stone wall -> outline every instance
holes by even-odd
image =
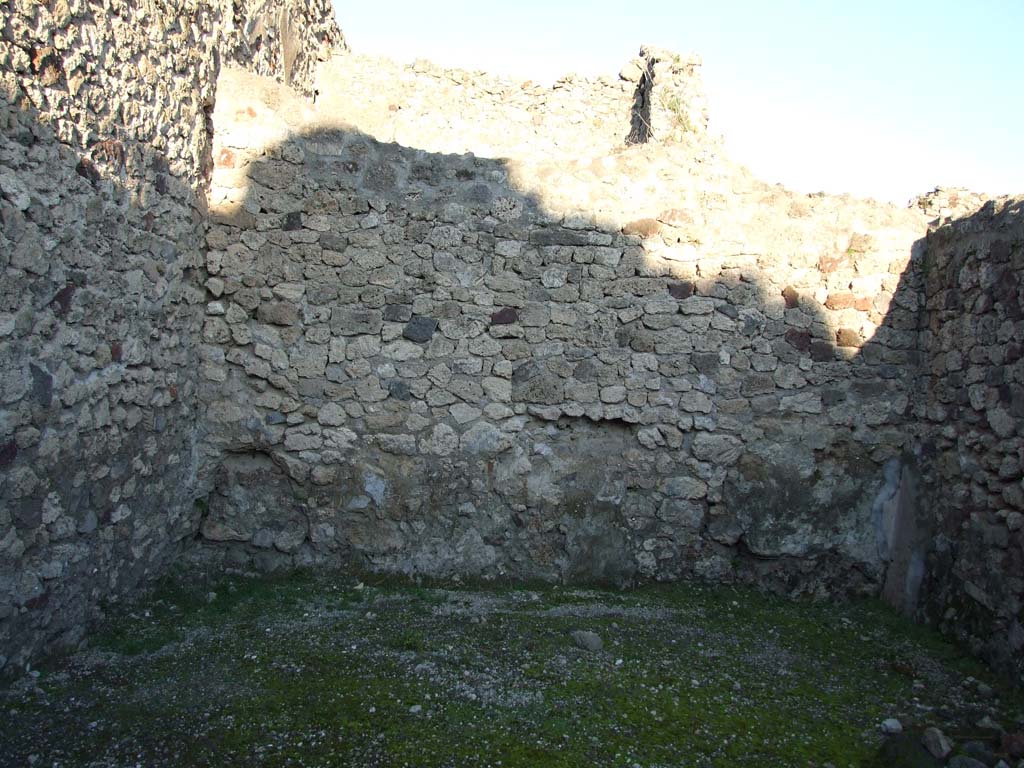
[[[218,567],[270,568],[317,563],[417,574],[628,582],[687,577],[749,581],[797,594],[873,593],[960,636],[1020,679],[1022,645],[1022,431],[1021,204],[940,190],[907,209],[844,197],[801,195],[759,181],[729,159],[708,127],[698,60],[647,47],[614,78],[565,77],[550,88],[420,63],[408,67],[348,54],[325,0],[191,0],[186,3],[55,0],[47,5],[21,0],[4,6],[0,44],[0,357],[0,669],[22,663],[43,647],[76,642],[99,601],[125,594],[178,558]]]
[[[928,566],[927,617],[944,629],[968,640],[976,652],[1024,677],[1024,358],[1024,199],[1000,199],[980,203],[976,197],[945,194],[937,203],[946,209],[928,236],[925,269],[926,322],[921,345],[927,352],[923,414],[928,424],[929,503],[934,513],[935,538]],[[964,207],[972,209],[968,215],[950,216]]]
[[[570,73],[549,87],[478,72],[442,68],[423,60],[406,67],[381,58],[347,53],[335,56],[319,72],[316,84],[319,112],[333,120],[355,125],[378,140],[439,153],[468,153],[495,158],[545,158],[557,164],[583,167],[616,147],[643,142],[632,136],[634,125],[642,126],[645,139],[654,142],[697,140],[711,145],[699,60],[644,47],[640,55],[625,64],[619,76],[584,77]],[[578,190],[573,190],[563,199],[578,202]]]
[[[210,118],[220,57],[251,62],[261,73],[277,72],[308,91],[319,46],[340,40],[325,3],[138,2],[62,0],[46,3],[13,0],[0,10],[0,271],[0,652],[0,666],[23,661],[44,644],[76,642],[99,599],[120,595],[161,570],[176,552],[175,543],[195,530],[197,399],[194,374],[203,295],[194,271],[204,263],[205,192],[210,166]]]
[[[921,212],[842,198],[798,195],[757,181],[727,159],[702,127],[659,142],[626,147],[635,86],[630,80],[561,81],[548,90],[425,67],[397,68],[359,57],[341,56],[325,68],[316,109],[245,73],[228,72],[218,107],[202,372],[207,418],[204,471],[213,487],[202,525],[206,557],[237,566],[341,562],[410,573],[630,581],[697,575],[720,580],[749,579],[799,592],[877,591],[886,577],[895,522],[915,509],[901,489],[914,472],[912,407],[917,361],[917,277],[925,220]],[[571,103],[596,95],[595,118],[570,125]],[[369,133],[411,142],[384,143]],[[495,158],[468,151],[483,145]]]
[[[221,26],[215,49],[220,62],[233,64],[253,73],[272,78],[307,96],[314,96],[314,82],[318,62],[329,57],[333,51],[343,51],[347,49],[344,37],[334,21],[332,0],[207,0],[217,11]]]

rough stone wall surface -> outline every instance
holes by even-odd
[[[498,575],[625,581],[695,574],[715,579],[755,579],[799,592],[876,591],[885,577],[903,480],[913,469],[912,389],[916,384],[918,303],[915,279],[926,218],[919,211],[842,198],[798,195],[759,182],[728,161],[705,131],[686,131],[671,142],[625,147],[634,86],[579,80],[530,93],[423,66],[390,69],[373,60],[343,55],[323,69],[317,108],[289,102],[283,89],[239,72],[227,72],[218,105],[201,375],[207,411],[204,470],[213,489],[201,528],[206,557],[238,566],[339,562],[412,573]],[[597,118],[570,125],[565,118],[597,93]],[[522,111],[537,99],[556,113],[525,120]]]
[[[708,133],[708,121],[698,60],[644,50],[642,55],[627,63],[619,77],[607,76],[590,78],[569,74],[549,87],[476,72],[442,68],[424,60],[407,67],[375,57],[346,54],[336,55],[320,69],[316,81],[318,113],[334,124],[347,124],[380,141],[441,154],[465,154],[510,160],[513,167],[532,161],[546,161],[549,169],[569,170],[582,184],[563,189],[544,179],[516,176],[515,183],[523,189],[544,189],[550,203],[570,208],[604,172],[601,163],[611,152],[627,144],[639,85],[648,68],[662,72],[656,83],[645,90],[644,100],[656,106],[651,139],[689,145],[697,160],[707,160],[720,147]],[[606,210],[586,210],[587,215],[617,217],[622,212],[610,207]],[[680,116],[670,120],[659,115],[670,104]],[[637,194],[652,180],[633,178]]]
[[[75,642],[99,600],[133,589],[144,578],[162,570],[175,551],[174,543],[195,530],[196,344],[201,327],[201,287],[192,276],[204,262],[205,190],[210,166],[210,126],[220,47],[230,59],[250,58],[261,72],[270,73],[289,58],[292,83],[310,88],[311,52],[339,37],[321,2],[286,13],[287,3],[60,1],[43,3],[14,0],[0,11],[0,348],[0,666],[23,661],[42,646]],[[289,34],[276,31],[281,19],[289,19]],[[276,59],[271,40],[282,42]]]
[[[926,608],[930,618],[946,630],[966,638],[978,652],[999,664],[1014,669],[1019,680],[1024,677],[1024,360],[1024,198],[991,200],[982,204],[975,198],[946,194],[936,203],[948,209],[928,236],[925,269],[925,321],[921,344],[927,355],[925,401],[928,431],[929,499],[934,515],[935,539],[927,569],[930,582]],[[955,218],[949,215],[965,204],[975,210]]]
[[[333,50],[346,50],[344,37],[333,20],[333,8],[330,0],[206,0],[217,9],[223,28],[216,42],[221,62],[234,64],[251,72],[278,80],[299,92],[311,96],[318,61],[329,56]]]
[[[0,669],[56,642],[74,643],[99,600],[124,594],[180,556],[219,566],[270,568],[323,562],[410,573],[628,582],[694,576],[720,581],[747,580],[797,593],[868,592],[943,626],[1022,679],[1022,591],[1022,203],[940,190],[905,209],[847,197],[800,195],[758,181],[729,160],[708,127],[698,60],[647,47],[614,78],[565,77],[549,88],[419,63],[408,68],[346,53],[325,1],[15,2],[0,15],[0,304]]]

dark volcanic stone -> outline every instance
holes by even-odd
[[[794,348],[801,351],[807,351],[811,346],[811,337],[809,332],[805,330],[790,329],[785,332],[785,340]]]
[[[834,359],[834,350],[831,344],[824,341],[816,340],[811,342],[809,350],[812,360],[818,362],[827,362]]]
[[[33,363],[29,367],[31,372],[33,393],[38,403],[44,407],[49,407],[52,402],[53,384],[53,379],[49,372]]]
[[[412,314],[410,306],[401,304],[389,304],[384,307],[383,315],[383,319],[388,322],[406,322],[410,320]]]
[[[691,358],[691,362],[699,373],[710,375],[716,373],[720,366],[720,361],[717,353],[694,353]]]
[[[408,383],[400,379],[391,379],[387,385],[389,394],[396,399],[405,401],[411,399],[411,392]]]
[[[408,339],[415,342],[422,343],[429,341],[432,337],[437,328],[438,322],[436,319],[423,316],[413,316],[403,331],[403,336]]]
[[[687,281],[676,283],[671,283],[667,286],[669,292],[673,297],[681,300],[688,298],[694,294],[694,283]]]
[[[69,283],[54,296],[52,303],[57,305],[56,309],[59,316],[63,316],[69,311],[71,303],[76,287],[74,284]]]
[[[847,395],[846,391],[838,387],[827,387],[822,390],[822,402],[825,407],[832,406],[843,402],[847,399]]]
[[[0,447],[0,467],[8,466],[13,462],[17,455],[18,449],[15,441],[11,440]]]
[[[716,311],[732,319],[736,319],[738,316],[738,311],[732,304],[721,304],[716,307]]]
[[[495,325],[511,324],[517,322],[519,318],[517,310],[511,307],[505,307],[491,314],[491,323]]]

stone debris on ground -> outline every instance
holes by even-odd
[[[411,763],[419,766],[584,764],[602,766],[677,764],[683,754],[696,765],[853,766],[868,768],[953,765],[1019,768],[1024,698],[937,636],[913,627],[876,602],[789,601],[747,589],[660,585],[631,590],[446,585],[308,571],[265,577],[235,575],[198,588],[185,572],[144,601],[113,608],[88,647],[0,687],[6,727],[0,730],[0,764],[81,766],[142,764],[149,766],[271,764],[361,767]],[[1003,733],[977,731],[983,717],[1007,726]],[[978,681],[993,688],[990,697],[980,694]]]

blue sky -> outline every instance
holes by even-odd
[[[724,135],[731,155],[763,178],[803,191],[847,192],[902,202],[937,185],[962,186],[989,193],[1024,193],[1024,0],[979,0],[969,3],[944,0],[834,1],[645,0],[639,3],[518,0],[496,3],[455,1],[374,3],[333,0],[340,24],[353,50],[408,61],[421,56],[447,66],[478,69],[549,82],[566,73],[613,74],[646,43],[702,54],[714,128]]]

